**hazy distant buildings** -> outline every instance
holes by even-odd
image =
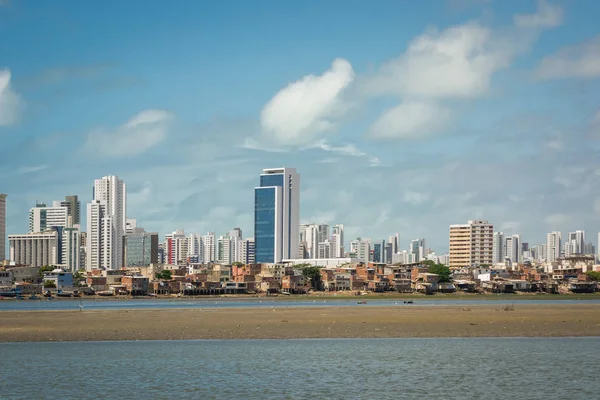
[[[505,258],[505,249],[504,232],[493,232],[493,252],[492,263],[494,264],[503,263]]]
[[[493,258],[493,225],[484,220],[470,220],[467,224],[455,225],[450,225],[449,240],[449,267],[460,267],[476,265],[491,265]]]
[[[409,252],[411,258],[411,262],[419,262],[425,260],[425,238],[420,238],[411,241]]]
[[[299,236],[299,222],[300,178],[294,168],[276,168],[272,169],[264,169],[260,177],[260,184],[255,189],[254,231],[255,235],[255,255],[257,263],[271,263],[280,262],[284,259],[292,259],[298,256]]]
[[[517,266],[521,258],[521,244],[520,235],[514,234],[505,238],[505,258],[510,264],[513,269]]]
[[[341,258],[345,256],[344,251],[344,224],[337,224],[333,226],[331,238],[331,254],[332,258]]]

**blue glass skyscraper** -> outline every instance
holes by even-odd
[[[260,186],[255,188],[255,220],[254,224],[255,240],[255,263],[277,263],[285,259],[298,258],[299,232],[299,200],[300,180],[299,176],[294,168],[276,168],[272,169],[264,169],[260,177]]]

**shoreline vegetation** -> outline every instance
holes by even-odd
[[[293,339],[326,338],[493,337],[567,337],[600,336],[600,304],[550,304],[528,305],[502,303],[476,306],[441,305],[436,307],[415,305],[404,307],[358,305],[354,307],[306,307],[245,309],[237,308],[217,308],[130,310],[36,311],[5,311],[1,312],[0,342],[110,341],[149,340],[236,339]]]

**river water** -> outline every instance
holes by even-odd
[[[233,340],[49,343],[0,343],[0,399],[54,399],[65,398],[88,399],[109,398],[132,399],[442,399],[591,399],[600,397],[596,350],[600,347],[600,338],[516,338],[420,339],[328,339],[306,340]]]
[[[360,300],[334,300],[330,299],[288,300],[253,299],[252,298],[240,299],[132,299],[127,300],[117,299],[92,299],[26,300],[5,299],[0,302],[0,311],[53,310],[78,310],[82,306],[87,310],[136,309],[176,309],[199,308],[275,308],[308,307],[356,306],[358,302],[366,299],[356,297]],[[421,306],[431,306],[450,305],[467,306],[503,304],[537,305],[542,304],[600,304],[600,300],[570,299],[519,300],[518,297],[498,296],[498,299],[475,299],[457,300],[445,299],[437,300],[433,298],[414,299],[414,304]],[[410,307],[412,304],[406,304],[401,300],[387,299],[389,300],[367,300],[368,306],[402,306]]]

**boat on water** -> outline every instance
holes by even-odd
[[[102,296],[114,296],[114,292],[109,290],[105,291],[100,291],[96,292],[97,295]]]
[[[69,292],[58,292],[57,295],[59,297],[73,297],[73,293]]]
[[[361,301],[357,301],[357,304],[367,304],[367,301],[365,300]]]
[[[409,301],[404,301],[405,304],[413,304],[414,303],[413,300],[407,300]]]

